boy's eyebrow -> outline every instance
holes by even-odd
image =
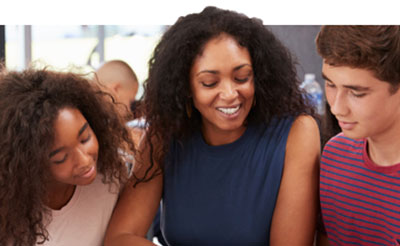
[[[51,152],[49,155],[50,158],[59,152],[66,147],[63,146]],[[78,137],[83,133],[88,126],[89,126],[87,122],[81,127],[81,128],[78,133]]]
[[[321,74],[322,78],[331,82],[332,82],[322,71]]]
[[[367,91],[371,89],[369,87],[365,87],[356,85],[343,85],[344,88],[346,88],[357,91]],[[328,81],[334,83],[322,72],[321,74],[322,78]]]
[[[343,87],[353,90],[358,91],[366,91],[371,90],[369,89],[371,88],[367,87],[352,85],[344,85]]]

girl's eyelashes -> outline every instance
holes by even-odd
[[[55,164],[61,164],[67,160],[68,156],[68,154],[65,154],[63,158],[61,160],[57,160],[51,161]],[[93,136],[89,133],[86,138],[82,139],[80,142],[83,144],[87,143],[91,138]]]
[[[61,160],[54,160],[53,163],[56,164],[61,164],[66,161],[68,155],[67,154],[65,155],[64,156]]]

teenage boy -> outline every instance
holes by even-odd
[[[400,85],[400,26],[323,26],[316,39],[317,49],[323,60],[322,76],[325,80],[325,90],[330,109],[337,119],[342,132],[334,137],[325,145],[321,160],[320,183],[320,196],[323,221],[330,245],[400,245]]]

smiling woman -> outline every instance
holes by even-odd
[[[288,51],[258,19],[249,18],[241,14],[208,6],[202,12],[181,17],[164,35],[155,50],[150,63],[149,77],[145,84],[144,100],[142,105],[148,127],[146,134],[142,141],[131,186],[126,187],[113,214],[106,237],[105,245],[153,245],[144,238],[162,198],[161,229],[168,245],[312,245],[317,215],[319,139],[318,125],[310,115],[313,109],[303,101],[293,63]]]
[[[220,145],[230,143],[236,140],[242,135],[246,128],[243,124],[254,102],[254,87],[253,74],[250,55],[247,49],[242,47],[230,36],[223,34],[211,40],[204,47],[203,55],[196,58],[190,73],[190,84],[194,107],[200,112],[204,119],[202,127],[204,140],[210,145]]]
[[[133,151],[133,144],[121,118],[115,110],[115,105],[106,98],[107,95],[82,77],[71,73],[60,73],[43,70],[28,70],[21,72],[8,72],[4,70],[0,76],[0,153],[0,199],[2,203],[0,210],[0,245],[57,245],[101,245],[107,224],[119,194],[119,186],[126,181],[127,173],[123,158],[118,154],[120,150],[128,152]]]

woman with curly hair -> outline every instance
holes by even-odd
[[[119,186],[127,180],[127,172],[120,151],[128,151],[128,147],[133,149],[133,144],[121,118],[116,112],[113,103],[97,88],[82,77],[71,73],[62,73],[31,69],[21,72],[9,72],[3,71],[0,75],[0,217],[0,245],[101,245],[107,225],[119,193]]]
[[[105,245],[153,245],[144,238],[162,198],[161,224],[163,235],[169,245],[312,245],[314,236],[318,204],[318,162],[320,150],[319,130],[315,120],[308,114],[313,114],[311,107],[304,102],[292,60],[287,50],[259,20],[249,18],[241,14],[208,6],[200,13],[181,17],[163,36],[150,61],[149,77],[145,84],[144,111],[148,127],[146,136],[142,141],[132,184],[124,190],[114,212],[106,236]]]

